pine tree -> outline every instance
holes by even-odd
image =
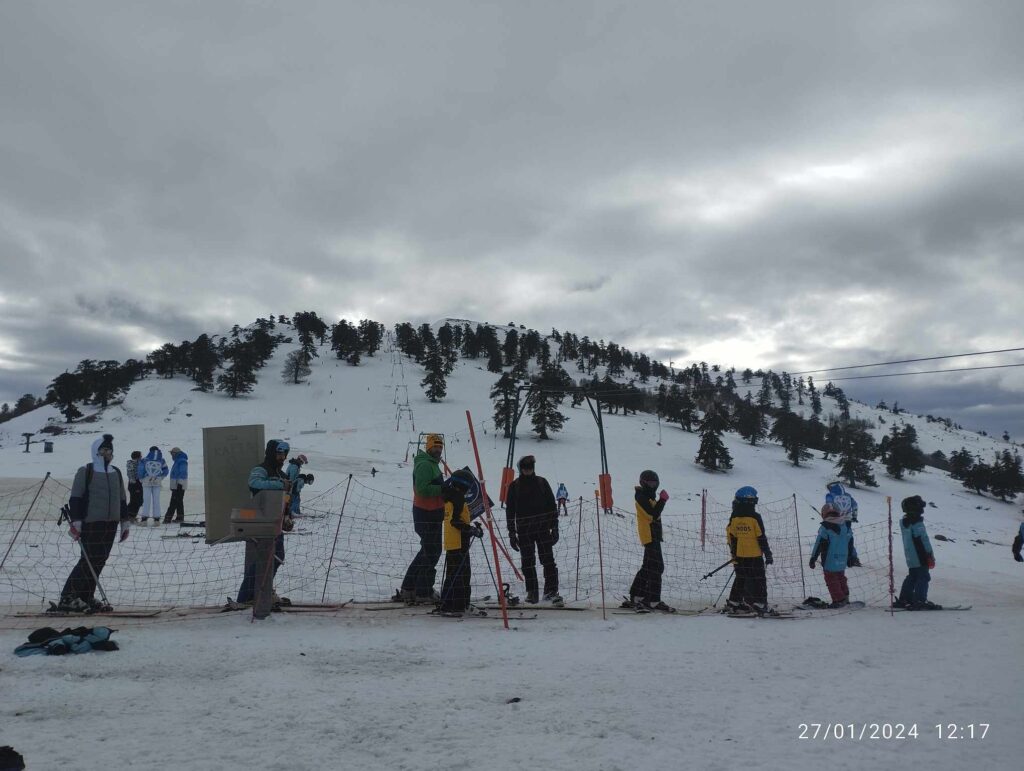
[[[360,346],[367,356],[373,357],[375,352],[379,349],[383,341],[385,329],[384,325],[378,322],[366,319],[362,319],[358,325],[358,332],[360,340]]]
[[[763,412],[752,401],[751,394],[748,392],[745,398],[740,404],[736,413],[735,426],[738,433],[754,447],[768,435],[767,422]]]
[[[257,383],[256,372],[258,360],[255,352],[247,342],[237,341],[228,347],[226,357],[230,362],[229,366],[217,379],[217,390],[227,393],[232,398],[251,392]]]
[[[836,463],[837,475],[852,487],[857,488],[857,482],[861,482],[867,486],[874,487],[878,486],[873,475],[869,461],[875,456],[874,440],[861,425],[851,422],[839,428],[839,437],[838,458]]]
[[[421,383],[425,390],[425,394],[431,402],[438,402],[446,396],[446,381],[445,362],[437,342],[435,339],[426,354],[423,362],[426,373]]]
[[[808,377],[808,391],[810,398],[812,411],[815,416],[821,416],[822,408],[820,397],[814,385],[813,378]]]
[[[517,361],[519,354],[519,335],[515,329],[511,329],[506,332],[505,338],[502,347],[502,352],[505,366],[511,366]]]
[[[503,373],[493,386],[490,392],[490,397],[494,404],[493,420],[496,428],[502,430],[504,438],[509,438],[511,434],[511,426],[515,416],[515,394],[517,383],[510,373]]]
[[[767,412],[773,405],[770,372],[764,374],[762,378],[762,385],[758,395],[758,406],[763,412]]]
[[[806,450],[806,432],[803,419],[790,411],[783,411],[777,417],[771,432],[771,438],[778,440],[786,452],[787,457],[794,466],[799,466],[801,460],[808,460],[812,454]]]
[[[974,463],[974,457],[963,447],[958,451],[953,451],[949,458],[949,473],[951,478],[962,481],[966,478],[967,474]]]
[[[87,397],[82,382],[79,376],[68,372],[64,372],[56,377],[49,387],[48,400],[56,404],[58,409],[68,423],[83,415],[75,403],[83,400]],[[15,414],[20,414],[16,405]]]
[[[694,461],[707,470],[727,470],[732,468],[732,459],[722,439],[722,433],[729,428],[729,418],[723,407],[715,403],[709,406],[699,426],[699,432],[701,440],[699,449]]]
[[[573,382],[563,368],[549,360],[534,381],[538,389],[532,392],[528,408],[534,432],[540,440],[550,439],[549,434],[560,432],[568,418],[558,410],[565,397],[567,390],[573,387]]]
[[[966,473],[962,483],[963,487],[973,490],[979,495],[989,490],[993,472],[992,467],[978,459],[970,468]]]
[[[220,354],[208,335],[204,333],[199,336],[191,346],[191,376],[201,392],[213,391],[215,371],[220,365]]]
[[[1011,452],[1004,448],[993,465],[989,486],[991,493],[1004,501],[1008,498],[1015,498],[1018,493],[1024,492],[1024,472],[1022,472],[1022,461],[1020,455]]]
[[[917,437],[916,431],[913,426],[907,425],[902,429],[894,425],[890,433],[885,462],[887,472],[895,479],[899,480],[903,478],[904,472],[916,473],[924,469],[924,455],[916,443]]]

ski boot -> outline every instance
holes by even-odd
[[[90,607],[89,613],[108,613],[113,611],[113,607],[105,602],[102,602],[94,598],[89,598],[83,601]]]
[[[564,607],[564,599],[556,592],[546,592],[543,597],[544,601],[549,602],[556,607]]]
[[[539,599],[538,596],[538,592],[534,591],[530,592],[528,590],[526,597],[526,603],[531,604],[538,604]]]
[[[61,597],[58,603],[51,602],[50,607],[46,612],[56,614],[78,614],[87,615],[93,612],[88,603],[78,598]]]
[[[731,615],[743,615],[753,612],[753,607],[742,601],[737,601],[727,600],[726,605],[722,612]]]
[[[669,606],[665,603],[661,601],[649,606],[652,611],[664,613],[677,613],[676,608]]]
[[[635,599],[631,596],[623,596],[623,600],[619,607],[623,609],[634,609],[636,604]]]

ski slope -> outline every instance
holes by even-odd
[[[974,604],[971,612],[890,615],[877,607],[810,620],[775,621],[696,617],[544,612],[505,631],[495,619],[452,621],[394,612],[370,613],[346,609],[330,615],[277,615],[257,625],[240,613],[115,623],[121,652],[62,658],[7,658],[0,669],[0,741],[24,753],[30,769],[74,763],[89,768],[257,768],[730,769],[742,764],[791,769],[956,768],[976,764],[1016,769],[1024,747],[1019,725],[1024,574],[1008,549],[1020,520],[1020,506],[974,495],[935,469],[896,482],[875,467],[879,488],[857,490],[862,527],[885,521],[887,502],[918,493],[930,503],[925,519],[937,556],[930,597],[940,603]],[[261,375],[255,392],[240,399],[194,392],[184,378],[141,380],[120,403],[54,440],[54,453],[22,452],[20,433],[40,430],[57,411],[44,407],[0,426],[1,491],[52,475],[69,481],[98,432],[113,433],[118,466],[133,449],[180,446],[189,453],[192,484],[185,498],[188,516],[202,512],[202,426],[258,423],[308,456],[317,483],[304,498],[353,478],[380,492],[410,498],[411,443],[423,430],[445,433],[449,466],[473,465],[465,411],[474,417],[486,481],[496,488],[508,446],[491,428],[488,392],[496,377],[479,361],[459,361],[443,403],[431,404],[422,396],[420,366],[384,351],[353,368],[322,350],[307,384],[284,384],[278,374],[291,345],[282,345]],[[671,496],[665,521],[696,515],[701,490],[723,503],[743,484],[757,486],[762,502],[795,496],[808,549],[833,463],[816,458],[794,469],[775,445],[751,447],[734,435],[725,437],[735,465],[729,474],[710,474],[693,465],[698,437],[644,415],[603,417],[617,506],[629,507],[634,480],[645,467],[655,469]],[[597,434],[590,411],[565,405],[566,429],[549,442],[535,441],[521,425],[515,455],[535,454],[538,472],[576,496],[592,497],[599,469]],[[994,452],[1006,443],[901,415],[916,425],[922,450]],[[857,738],[801,739],[801,724],[852,724]],[[989,724],[984,739],[940,739],[936,724]],[[34,624],[5,617],[0,642],[12,651]],[[871,724],[917,725],[916,738],[873,739]],[[411,518],[400,513],[381,528],[411,528]],[[396,414],[406,392],[415,423]],[[875,419],[875,410],[853,403],[854,416]],[[897,542],[897,577],[902,579],[902,559]]]

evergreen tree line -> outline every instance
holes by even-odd
[[[1024,473],[1022,473],[1022,460],[1020,455],[1007,449],[996,455],[993,463],[989,464],[976,457],[963,447],[958,451],[954,451],[949,458],[949,472],[951,477],[961,481],[963,486],[978,493],[988,492],[1004,501],[1024,492]]]

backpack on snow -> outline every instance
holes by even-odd
[[[50,627],[45,627],[32,632],[28,637],[28,642],[18,646],[13,652],[20,657],[35,655],[59,655],[85,653],[93,650],[112,651],[120,649],[117,643],[109,639],[114,630],[104,627],[85,628],[87,627],[67,628],[60,632]]]

